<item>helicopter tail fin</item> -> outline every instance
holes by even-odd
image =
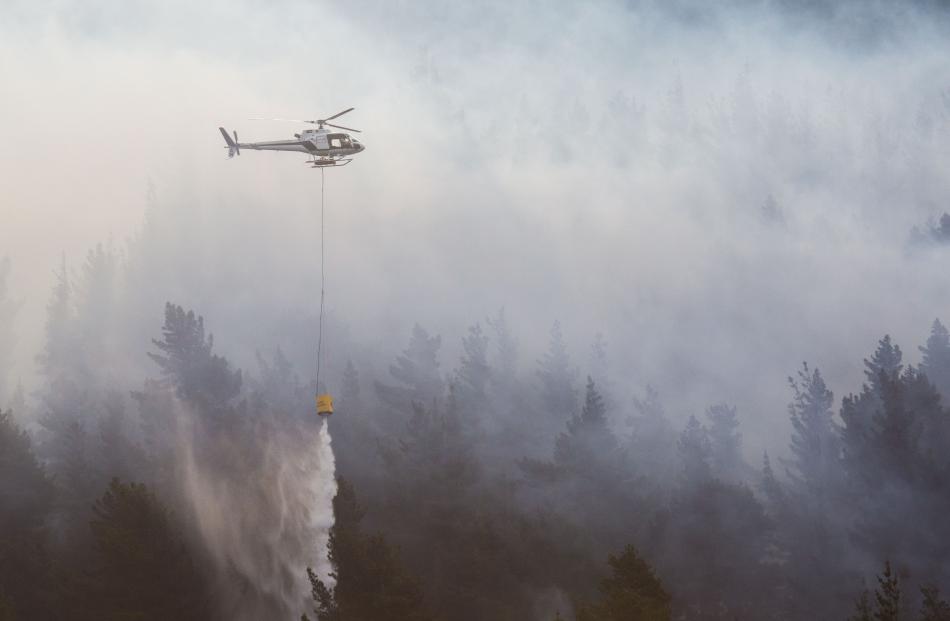
[[[236,141],[237,136],[235,131],[235,139],[232,139],[231,137],[223,127],[218,127],[227,144],[228,152],[228,157],[233,158],[235,154],[240,155],[240,150],[239,145]]]

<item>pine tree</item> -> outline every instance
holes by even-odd
[[[116,325],[116,315],[118,258],[112,248],[106,248],[98,243],[95,248],[89,251],[80,271],[75,293],[76,303],[76,336],[79,340],[83,365],[87,370],[84,377],[85,385],[100,388],[112,379],[109,375],[113,374],[119,361]]]
[[[935,385],[944,399],[950,401],[950,333],[939,319],[935,319],[925,346],[918,347],[922,354],[922,360],[918,369]]]
[[[933,586],[928,586],[920,588],[923,598],[921,606],[920,617],[919,621],[950,621],[950,603],[940,598],[940,594],[939,589]]]
[[[595,604],[580,607],[577,613],[577,621],[669,621],[672,617],[672,598],[647,562],[642,558],[633,546],[627,545],[619,556],[609,555],[608,562],[612,574],[600,582],[601,601]]]
[[[388,475],[394,478],[397,485],[411,484],[423,487],[415,490],[416,494],[434,499],[445,500],[455,499],[480,477],[480,465],[475,458],[453,400],[449,398],[445,405],[436,405],[425,407],[418,403],[413,403],[413,412],[405,427],[405,431],[394,444],[380,443],[381,457],[386,465]]]
[[[469,416],[489,410],[487,390],[491,375],[487,357],[488,337],[483,332],[479,323],[469,328],[468,333],[462,340],[462,346],[463,352],[459,369],[456,374],[457,397],[459,406],[464,416]]]
[[[599,332],[595,334],[593,343],[591,344],[590,359],[590,374],[599,388],[599,391],[604,398],[610,410],[615,409],[613,384],[609,376],[609,369],[607,349],[607,343],[603,335]]]
[[[440,373],[438,356],[441,343],[441,336],[432,336],[416,323],[413,330],[407,349],[396,359],[396,363],[389,367],[390,374],[397,383],[394,387],[376,381],[375,385],[378,396],[388,407],[405,414],[411,413],[413,408],[412,404],[417,403],[426,406],[442,398],[444,386]]]
[[[0,600],[5,600],[8,618],[45,620],[57,618],[54,612],[55,591],[50,581],[49,557],[45,524],[53,505],[55,488],[33,453],[28,435],[17,426],[12,417],[12,413],[0,410]]]
[[[89,365],[85,365],[80,352],[73,299],[73,291],[64,259],[59,271],[55,273],[56,281],[47,309],[44,351],[37,357],[43,382],[38,392],[41,431],[38,435],[38,453],[47,463],[52,474],[61,480],[65,477],[75,479],[85,472],[76,469],[77,463],[85,459],[86,426],[94,419],[89,386]],[[78,490],[74,487],[66,489],[72,494]],[[88,502],[88,498],[82,497],[79,502]]]
[[[655,520],[648,535],[652,553],[664,574],[675,578],[677,596],[681,599],[686,617],[701,619],[759,618],[761,611],[774,604],[781,583],[775,561],[773,526],[762,505],[748,487],[724,482],[709,476],[702,458],[702,429],[698,422],[687,426],[683,444],[686,462],[694,462],[671,492],[669,507],[662,520]]]
[[[792,587],[787,604],[796,616],[806,617],[815,610],[842,613],[840,600],[827,586],[842,582],[847,574],[844,558],[850,544],[844,521],[853,509],[844,503],[842,491],[847,491],[841,466],[841,444],[838,427],[833,418],[833,395],[825,384],[820,372],[803,365],[796,379],[788,378],[794,397],[788,408],[793,429],[790,445],[792,456],[785,464],[789,482],[786,494],[788,511],[783,514],[781,533],[787,556],[784,569]]]
[[[878,587],[875,591],[875,606],[874,617],[875,621],[900,621],[901,615],[901,591],[898,578],[892,571],[889,561],[885,561],[885,571],[877,578]]]
[[[875,403],[879,402],[879,397],[866,392],[860,395],[851,394],[843,398],[840,413],[843,425],[840,431],[842,464],[852,484],[857,483],[861,487],[870,485],[875,477],[871,467],[873,456],[872,438],[873,434],[873,412],[870,399]]]
[[[551,337],[549,349],[539,362],[538,374],[541,380],[541,389],[542,405],[546,419],[550,421],[559,421],[570,417],[576,412],[577,398],[574,383],[576,379],[576,372],[572,367],[559,322],[555,322],[551,330]]]
[[[888,378],[894,378],[899,377],[903,368],[902,359],[902,352],[899,346],[892,343],[889,335],[885,335],[879,342],[877,347],[870,360],[864,359],[865,373],[870,391],[879,392],[881,374]]]
[[[647,386],[644,398],[633,398],[634,413],[629,420],[632,429],[629,445],[629,452],[637,471],[655,481],[668,481],[674,477],[678,466],[676,446],[678,435],[672,424],[667,417],[657,391],[651,386]]]
[[[397,551],[380,535],[364,535],[361,528],[364,511],[358,504],[354,490],[346,480],[339,478],[336,496],[333,501],[335,521],[330,531],[328,548],[330,561],[333,567],[332,577],[336,583],[332,591],[312,570],[308,570],[315,605],[316,621],[375,621],[385,619],[404,621],[427,621],[432,618],[425,607],[420,587],[402,565]]]
[[[833,393],[828,390],[818,369],[809,372],[807,364],[803,364],[797,379],[788,378],[794,397],[788,409],[793,428],[790,447],[792,454],[790,465],[792,479],[811,497],[821,503],[836,482],[839,470],[840,448],[837,426],[832,417]]]
[[[683,474],[686,484],[698,484],[708,481],[711,477],[710,454],[710,443],[707,429],[694,416],[690,416],[686,426],[680,436],[678,448],[683,465]]]
[[[54,274],[56,279],[51,298],[47,306],[47,317],[45,327],[45,349],[38,357],[41,371],[50,383],[60,380],[69,371],[74,359],[74,352],[76,344],[75,323],[72,295],[72,288],[66,266],[65,258],[63,258],[59,271]]]
[[[904,382],[898,377],[889,377],[883,370],[878,379],[878,386],[882,401],[882,408],[874,418],[874,436],[875,454],[881,465],[882,470],[890,476],[898,476],[906,481],[911,478],[918,463],[917,451],[920,429],[916,411],[908,407]]]
[[[592,378],[588,376],[587,381],[584,406],[579,414],[575,414],[567,424],[567,430],[557,438],[554,451],[554,463],[569,472],[594,479],[599,479],[618,465],[616,461],[617,457],[618,443],[607,425],[606,408],[603,398],[599,393]]]
[[[511,381],[517,372],[518,344],[511,332],[504,308],[501,308],[494,318],[487,319],[486,323],[493,332],[494,353],[491,366],[498,370],[492,376],[493,383]]]
[[[840,414],[844,425],[840,430],[842,463],[856,493],[865,493],[859,490],[867,486],[875,485],[882,475],[880,468],[876,438],[879,434],[878,426],[882,419],[881,412],[884,408],[883,384],[888,383],[892,388],[901,377],[903,367],[901,349],[892,343],[889,335],[884,335],[870,359],[864,359],[866,381],[860,394],[847,396],[843,399]]]
[[[774,513],[779,513],[784,509],[785,499],[785,495],[781,485],[775,476],[768,453],[764,451],[763,456],[763,464],[760,487],[766,498],[770,509]]]
[[[212,617],[210,585],[181,535],[177,532],[172,517],[162,504],[144,484],[126,483],[113,479],[104,495],[96,501],[90,526],[93,535],[94,552],[84,606],[92,613],[91,617],[105,621],[132,619],[144,621],[163,621],[169,619],[203,621]]]
[[[607,377],[608,366],[607,357],[607,344],[601,332],[595,334],[593,343],[591,344],[590,359],[590,375],[597,381],[598,385],[605,384]]]
[[[874,621],[871,608],[868,590],[864,589],[858,599],[856,600],[854,613],[849,617],[847,621]]]
[[[114,477],[129,478],[140,472],[143,455],[140,448],[132,440],[123,397],[120,393],[112,392],[107,394],[103,406],[104,411],[100,418],[98,426],[98,473],[97,480],[104,484]]]
[[[275,417],[282,417],[301,412],[311,412],[313,408],[313,391],[303,386],[292,364],[281,348],[277,347],[268,361],[259,351],[255,355],[258,365],[258,377],[253,379],[255,398],[258,402],[255,409],[269,409]]]
[[[928,376],[912,368],[908,368],[900,379],[903,389],[903,394],[907,409],[912,415],[904,422],[910,424],[909,434],[919,458],[930,462],[938,469],[950,467],[950,455],[947,455],[946,447],[950,446],[950,420],[939,393]]]
[[[241,374],[239,370],[232,371],[227,360],[213,353],[213,335],[206,336],[203,318],[192,311],[185,312],[182,307],[167,303],[165,309],[165,321],[162,330],[163,336],[162,340],[152,339],[153,345],[158,348],[159,353],[148,353],[149,357],[160,367],[167,385],[174,387],[180,397],[199,407],[205,415],[215,416],[223,413],[241,390]]]
[[[67,512],[67,521],[72,522],[87,510],[89,500],[94,493],[95,475],[92,462],[92,442],[85,424],[77,419],[70,422],[58,440],[61,444],[59,460],[54,464],[57,468],[53,471],[57,476],[57,482],[63,494],[61,501]]]
[[[714,473],[719,477],[727,481],[738,482],[743,478],[744,464],[741,452],[742,437],[738,430],[739,426],[736,408],[723,404],[718,404],[707,409],[706,413],[710,446],[711,464]]]
[[[510,328],[505,309],[501,308],[494,316],[486,319],[489,332],[489,401],[490,407],[481,429],[484,435],[479,451],[483,459],[499,468],[524,455],[527,447],[531,452],[548,450],[550,437],[546,434],[538,434],[538,426],[541,421],[537,407],[530,392],[524,389],[519,373],[518,343]]]

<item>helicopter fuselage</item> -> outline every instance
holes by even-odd
[[[237,143],[240,149],[287,151],[293,151],[306,153],[321,157],[343,157],[357,154],[364,150],[364,146],[356,139],[346,133],[336,132],[320,128],[322,129],[307,129],[295,135],[296,140],[246,143]]]
[[[351,107],[325,119],[308,120],[278,119],[253,119],[262,120],[288,121],[299,123],[309,123],[319,126],[314,129],[306,129],[294,135],[294,140],[285,140],[243,143],[238,141],[237,133],[233,131],[233,139],[223,127],[218,128],[225,141],[229,159],[240,154],[241,149],[301,152],[313,157],[307,162],[319,167],[333,165],[345,165],[351,161],[350,157],[361,152],[365,149],[364,145],[345,131],[360,132],[358,130],[330,123],[328,122],[350,112],[355,108]],[[334,130],[326,129],[331,126]]]

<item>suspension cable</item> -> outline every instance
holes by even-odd
[[[320,395],[320,379],[323,338],[323,328],[325,297],[325,250],[324,219],[325,205],[324,192],[325,180],[323,167],[320,168],[321,178],[321,189],[320,230],[321,280],[318,332],[316,374],[316,393]]]

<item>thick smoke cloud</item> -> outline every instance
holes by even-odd
[[[944,17],[924,4],[898,12],[882,5],[852,3],[833,9],[739,3],[715,9],[693,4],[603,3],[556,6],[486,2],[473,5],[350,3],[340,6],[295,2],[264,6],[228,3],[18,3],[4,5],[2,86],[3,253],[12,257],[10,290],[23,299],[16,376],[30,386],[51,271],[63,252],[75,271],[88,247],[110,239],[156,296],[141,302],[142,324],[155,325],[157,305],[170,298],[211,316],[226,353],[244,366],[258,348],[278,342],[304,369],[315,298],[317,253],[316,176],[294,155],[253,153],[225,162],[215,127],[223,123],[249,141],[288,134],[295,126],[247,122],[248,115],[313,116],[354,105],[349,124],[362,128],[368,149],[350,168],[332,173],[328,188],[329,291],[338,347],[398,349],[415,320],[436,332],[454,336],[503,305],[520,332],[526,361],[541,348],[553,319],[559,319],[579,362],[598,331],[608,340],[614,375],[625,386],[656,385],[677,417],[724,399],[737,403],[749,446],[775,448],[788,393],[784,378],[805,358],[822,367],[830,384],[843,390],[861,383],[859,361],[886,329],[900,342],[921,343],[931,320],[949,306],[939,251],[908,252],[909,231],[945,210],[950,132]]]

